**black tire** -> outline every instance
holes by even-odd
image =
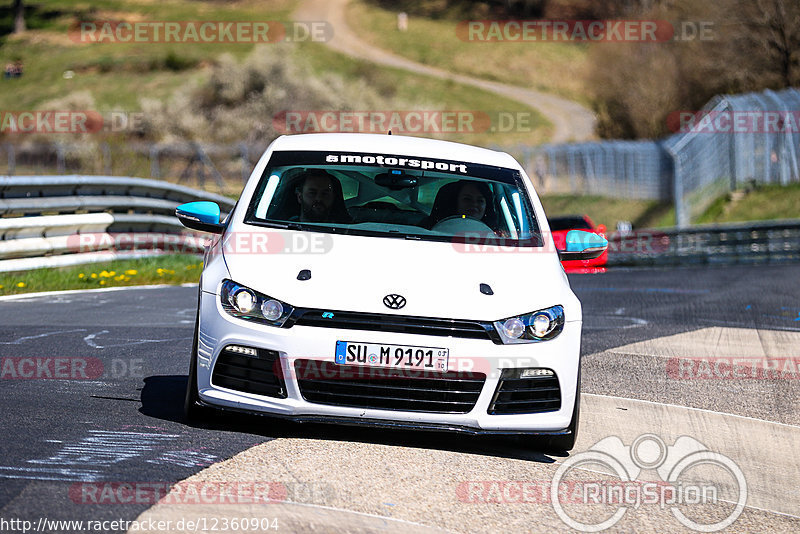
[[[191,355],[188,379],[185,396],[184,405],[184,413],[187,420],[194,422],[200,422],[209,419],[213,414],[213,410],[200,404],[198,388],[197,369],[198,336],[199,326],[199,302],[198,304],[198,313],[196,318]]]

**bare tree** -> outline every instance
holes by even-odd
[[[23,0],[14,0],[13,6],[14,16],[14,33],[21,33],[25,31],[26,27],[24,15],[24,9]]]
[[[747,29],[745,34],[748,42],[760,55],[764,71],[778,78],[777,83],[784,86],[790,86],[800,81],[800,6],[796,1],[787,2],[783,0],[757,0],[755,4],[745,5],[743,26]]]

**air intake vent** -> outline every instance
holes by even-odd
[[[525,378],[515,378],[506,370],[498,385],[493,401],[489,408],[488,413],[492,415],[522,414],[555,411],[559,410],[561,406],[561,399],[559,382],[557,376],[553,373],[548,375],[544,374]],[[517,369],[512,373],[519,373]]]
[[[222,350],[215,364],[211,381],[213,385],[243,392],[279,398],[287,397],[279,356],[276,351],[244,347],[237,345],[229,345]],[[253,356],[251,351],[256,351]]]
[[[429,371],[418,371],[399,369],[338,365],[330,362],[311,360],[296,360],[295,367],[299,388],[304,399],[313,403],[363,408],[442,413],[466,413],[472,410],[484,384],[486,376],[480,373],[462,372],[437,373]]]

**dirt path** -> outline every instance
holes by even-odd
[[[374,62],[383,65],[476,87],[522,103],[537,110],[552,123],[554,128],[551,142],[583,141],[594,138],[596,118],[592,112],[578,103],[549,94],[505,84],[453,73],[434,67],[415,62],[375,47],[361,40],[347,25],[345,11],[348,0],[303,0],[293,15],[293,19],[301,21],[327,21],[332,25],[334,36],[327,44],[333,49],[349,56]]]

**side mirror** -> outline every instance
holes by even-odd
[[[600,234],[606,234],[607,232],[607,228],[605,225],[601,224],[598,224],[596,228],[596,232]]]
[[[176,215],[183,225],[191,229],[207,232],[221,234],[224,229],[224,225],[220,224],[220,208],[216,203],[208,201],[197,201],[180,205],[176,209]]]
[[[595,233],[578,230],[570,230],[566,236],[566,250],[558,250],[559,260],[587,260],[597,258],[605,252],[608,246],[608,241],[601,236]]]

